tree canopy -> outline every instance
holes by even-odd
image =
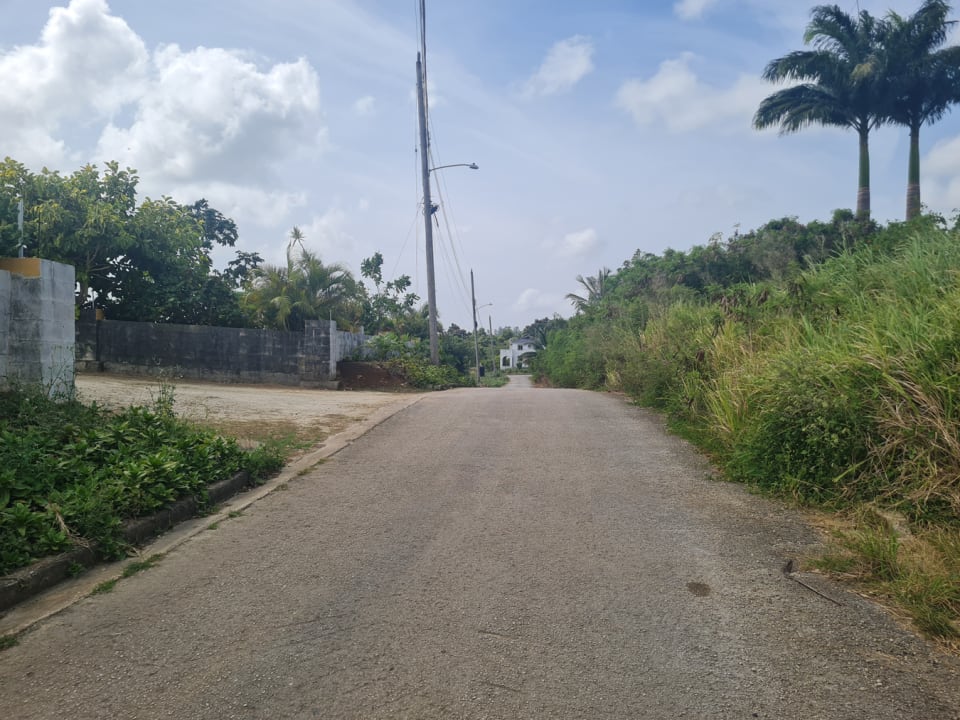
[[[227,325],[244,325],[237,290],[250,270],[261,263],[257,253],[239,253],[224,272],[213,270],[210,252],[216,245],[234,246],[238,236],[236,225],[202,198],[191,205],[181,205],[167,197],[137,201],[138,174],[131,168],[121,169],[116,162],[107,162],[102,171],[91,163],[66,176],[45,168],[36,174],[8,156],[0,166],[0,252],[13,256],[18,252],[17,203],[24,199],[24,241],[26,253],[75,266],[77,281],[76,303],[104,308],[113,319]]]

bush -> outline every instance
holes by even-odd
[[[120,533],[123,520],[151,513],[187,495],[204,498],[206,486],[246,469],[256,477],[275,469],[281,460],[272,450],[243,451],[236,443],[178,420],[172,414],[172,397],[163,392],[154,409],[136,407],[114,414],[73,401],[57,404],[35,391],[23,390],[0,394],[0,532],[0,574],[4,574],[35,559],[70,547],[75,542],[95,542],[107,555],[115,555],[124,549]]]

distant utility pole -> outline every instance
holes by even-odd
[[[474,274],[472,268],[470,272],[471,282],[471,293],[473,313],[473,327],[475,350],[476,378],[476,384],[480,385],[480,371],[479,352],[478,333],[477,310],[474,286]]]
[[[434,207],[431,199],[428,134],[426,108],[426,90],[423,79],[423,71],[420,53],[418,53],[416,65],[421,164],[423,193],[423,210],[425,221],[426,270],[427,274],[428,296],[430,360],[432,364],[439,365],[439,353],[437,323],[436,296],[434,268],[433,238],[432,230]]]
[[[496,364],[496,370],[495,374],[499,375],[499,361],[495,354],[493,334],[492,331],[492,316],[488,314],[489,333],[490,339],[491,361],[491,368]]]

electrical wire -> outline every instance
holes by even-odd
[[[460,244],[461,255],[466,255],[458,233],[454,234],[450,227],[450,219],[453,214],[445,197],[446,193],[445,182],[441,176],[437,183],[438,196],[441,200],[444,222],[447,229],[447,233],[454,264],[456,265],[456,277],[459,283],[459,288],[465,297],[470,298],[471,294],[466,283],[466,276],[461,265],[456,245]],[[435,153],[435,147],[431,146],[430,150],[431,160],[436,168],[442,164],[439,159],[439,153]],[[454,228],[456,228],[456,223],[454,219]]]

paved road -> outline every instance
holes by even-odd
[[[0,718],[614,718],[939,719],[960,717],[960,678],[956,661],[939,655],[867,602],[815,577],[802,578],[842,604],[834,604],[784,576],[781,567],[816,540],[793,513],[709,478],[708,467],[654,418],[614,396],[532,388],[517,381],[504,389],[459,390],[432,395],[392,417],[326,463],[170,553],[158,566],[119,583],[114,592],[82,601],[23,636],[20,645],[0,653]]]

